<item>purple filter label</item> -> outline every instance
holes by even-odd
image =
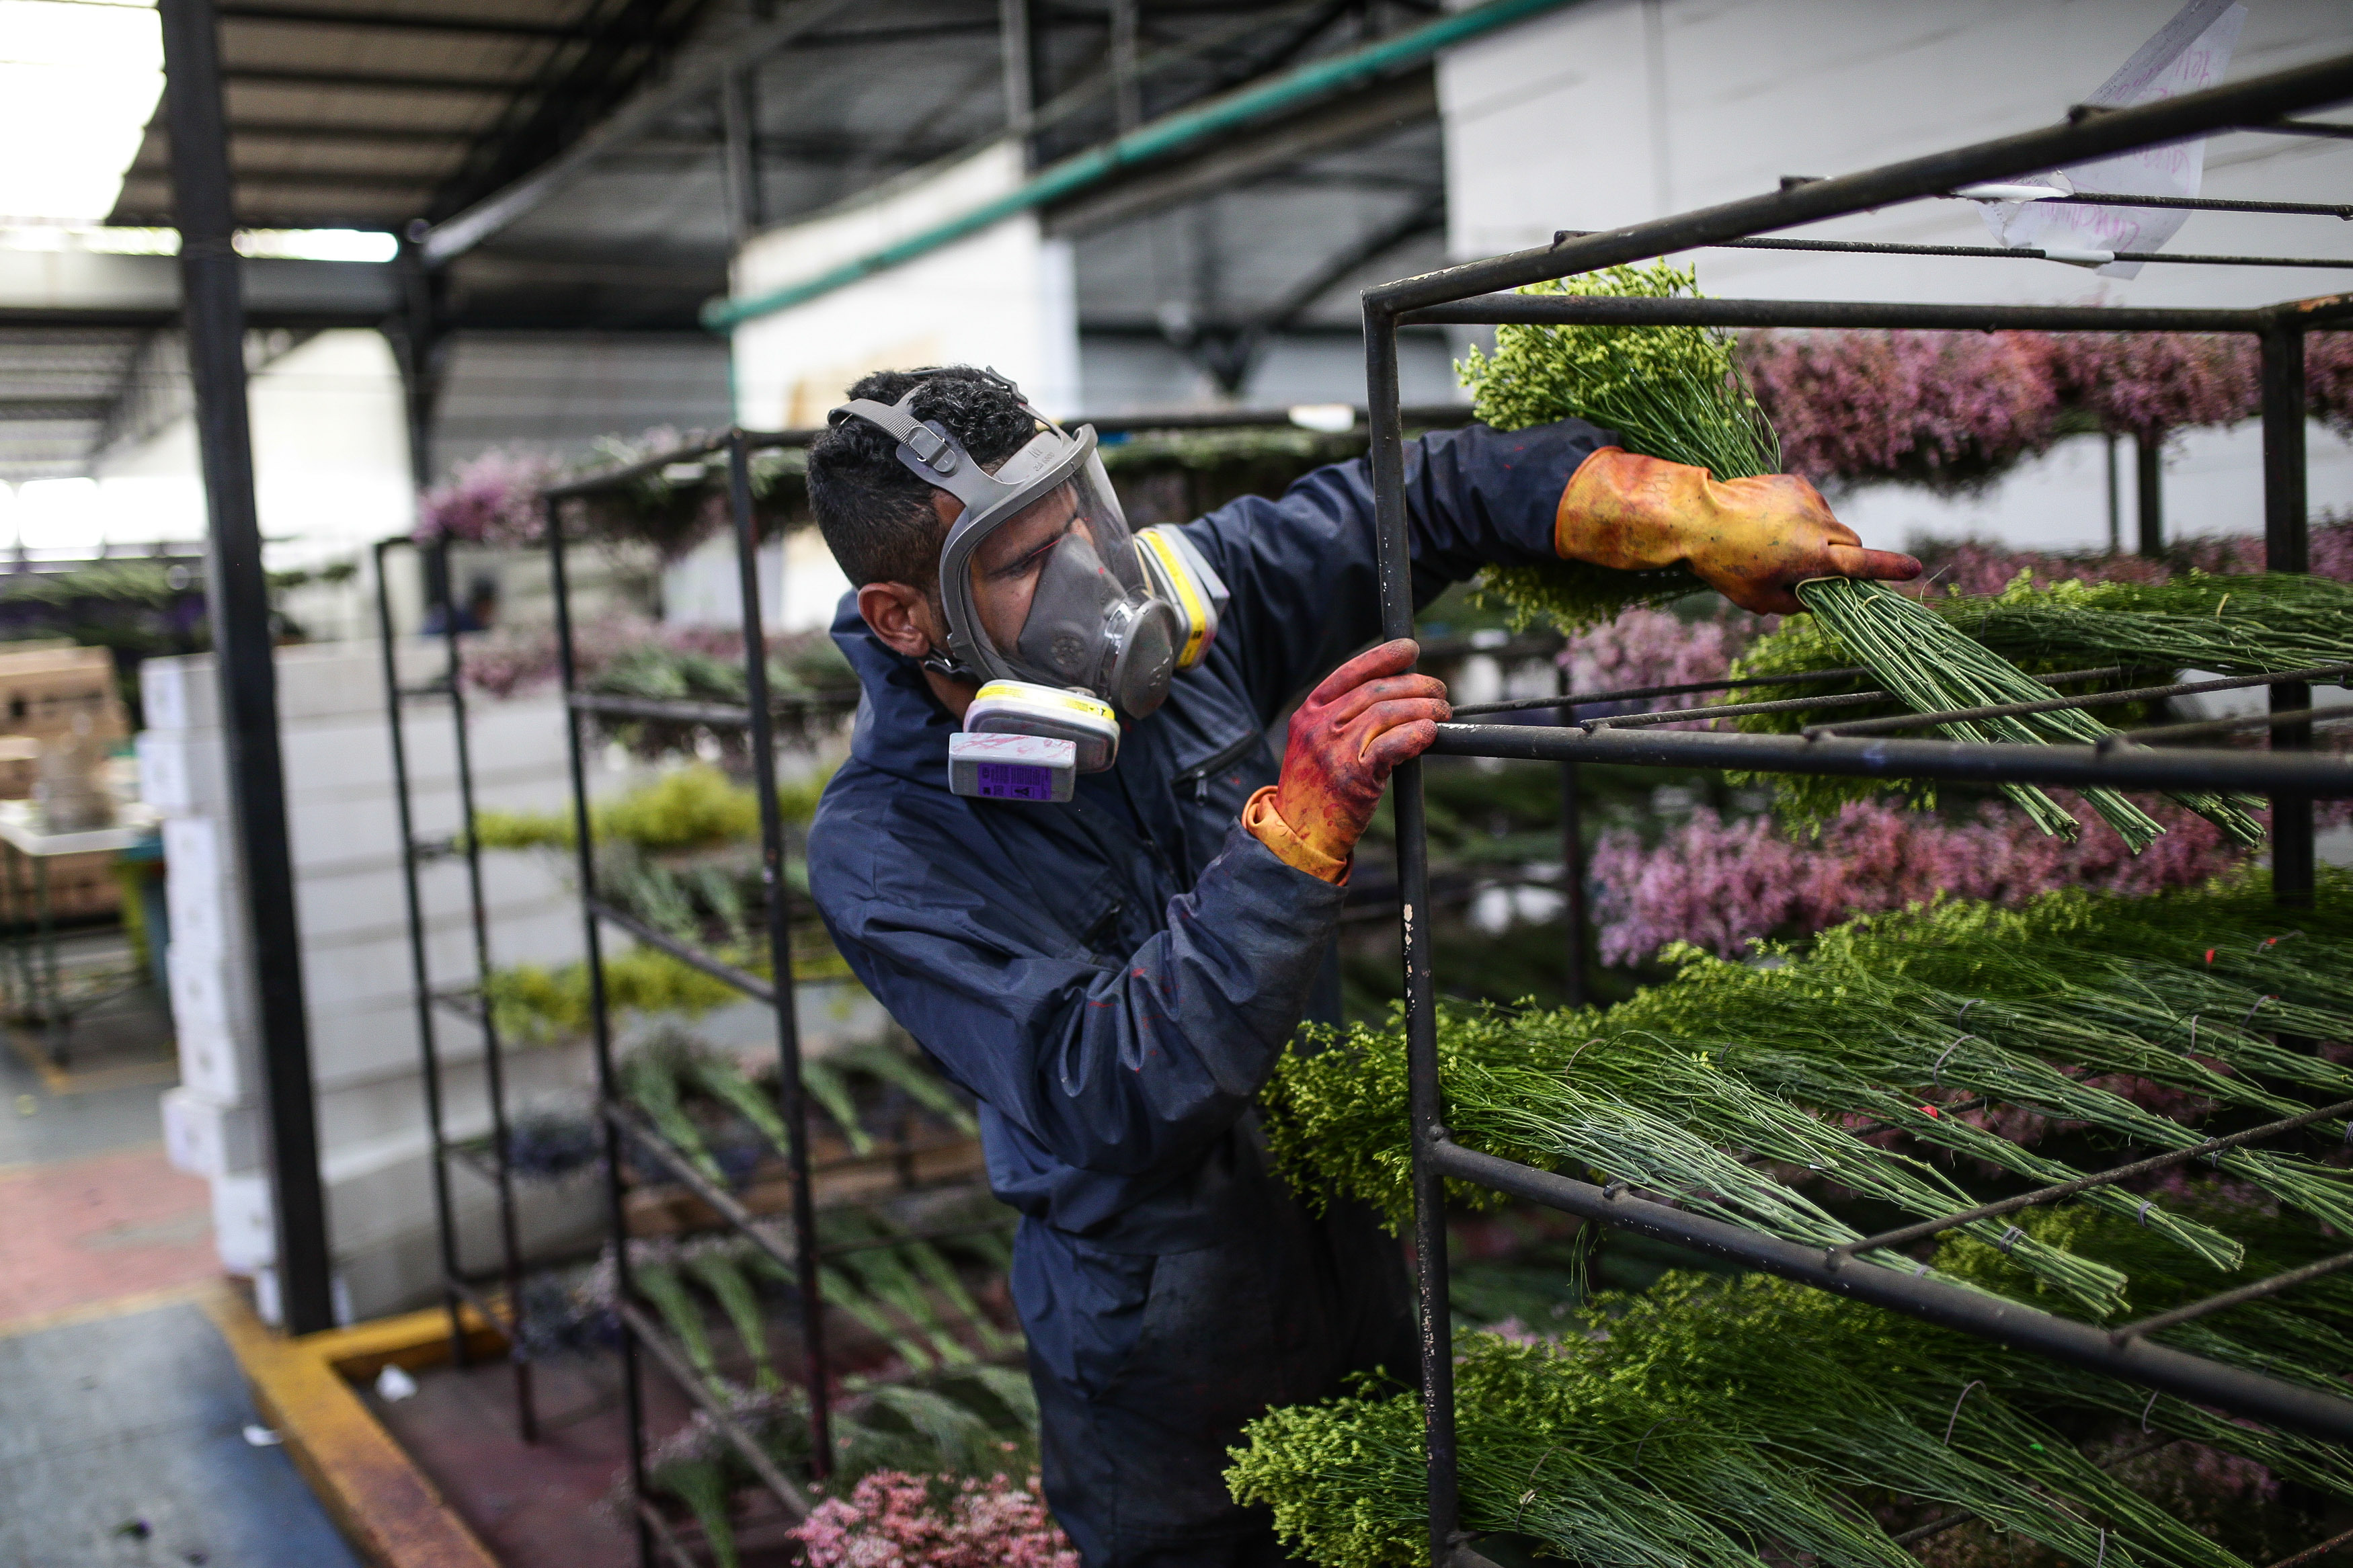
[[[979,763],[975,765],[977,793],[981,797],[1050,802],[1053,797],[1053,773],[1047,767],[1005,763]]]

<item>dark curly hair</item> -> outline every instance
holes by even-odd
[[[809,448],[807,479],[811,507],[826,543],[854,586],[881,582],[899,582],[931,592],[936,584],[938,554],[944,531],[931,500],[935,489],[911,472],[896,457],[897,441],[887,431],[863,419],[845,419],[817,438]],[[1027,443],[1038,426],[1007,386],[971,366],[871,373],[849,388],[847,396],[893,405],[913,387],[919,388],[911,409],[917,419],[939,421],[985,467],[1002,462]]]

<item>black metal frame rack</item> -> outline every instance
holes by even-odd
[[[445,555],[427,578],[434,586],[446,655],[441,674],[421,682],[402,681],[386,570],[396,550],[416,547],[406,538],[381,541],[374,548],[376,606],[429,1152],[442,1293],[449,1319],[453,1358],[463,1366],[470,1357],[464,1307],[506,1335],[512,1371],[518,1433],[525,1443],[537,1441],[538,1423],[532,1368],[521,1343],[523,1276],[528,1266],[522,1247],[511,1164],[503,1042],[480,985],[437,986],[432,979],[420,870],[425,865],[456,857],[463,859],[477,981],[491,975],[489,919],[477,834],[469,723],[456,606],[449,593],[445,545],[425,547]],[[459,806],[457,830],[447,837],[419,838],[405,722],[408,703],[446,701],[453,734],[452,760]],[[447,1131],[437,1010],[451,1012],[480,1031],[491,1125],[487,1144],[451,1141]],[[466,1271],[448,1176],[453,1163],[490,1184],[495,1194],[500,1261],[492,1274]],[[505,1294],[502,1305],[488,1297],[481,1287],[494,1277]]]
[[[1532,284],[1692,249],[1735,246],[1877,254],[2040,257],[2040,252],[1757,237],[1779,230],[2223,130],[2307,132],[2286,116],[2353,100],[2353,56],[2127,110],[2073,109],[2064,124],[1831,179],[1786,179],[1779,192],[1603,233],[1556,235],[1554,244],[1372,288],[1362,296],[1384,633],[1410,636],[1413,625],[1398,370],[1398,329],[1409,324],[1580,323],[1753,327],[2251,332],[2261,344],[2267,566],[2274,572],[2307,572],[2303,333],[2353,323],[2353,294],[2240,310],[1571,297],[1506,292]],[[2151,1332],[2353,1264],[2351,1253],[2110,1331],[1857,1260],[1865,1249],[1922,1238],[1966,1221],[2150,1172],[2146,1161],[1825,1252],[1628,1195],[1624,1182],[1599,1186],[1465,1149],[1448,1137],[1439,1072],[1428,900],[1430,872],[1420,763],[1395,774],[1430,1555],[1435,1564],[1483,1564],[1460,1531],[1443,1183],[1451,1177],[1891,1309],[1948,1328],[2091,1368],[2248,1418],[2353,1442],[2353,1399],[2328,1396],[2152,1343]],[[2272,797],[2274,891],[2284,904],[2308,904],[2314,894],[2313,799],[2353,795],[2353,760],[2310,755],[2310,680],[2329,671],[2298,671],[2244,684],[2270,687],[2271,751],[2247,752],[2143,745],[2053,746],[1883,738],[1885,729],[1919,729],[1950,714],[1812,727],[1799,736],[1670,731],[1639,716],[1571,723],[1577,701],[1664,696],[1693,687],[1557,697],[1489,708],[1559,708],[1560,724],[1441,724],[1433,754],[1823,774],[2248,792]],[[2137,257],[2152,263],[2347,267],[2346,260],[2177,255]],[[2350,1105],[2240,1134],[2270,1137]],[[2304,211],[2309,205],[2247,202],[2222,210]],[[2168,1165],[2214,1151],[2203,1144],[2163,1160]],[[2175,742],[2186,725],[2133,737]]]
[[[797,1288],[812,1473],[822,1479],[830,1459],[829,1400],[810,1163],[807,1095],[803,1088],[791,967],[786,834],[776,777],[776,717],[783,704],[769,690],[750,462],[754,450],[801,443],[806,435],[734,429],[631,465],[547,489],[543,499],[568,748],[577,879],[582,899],[609,1235],[615,1268],[629,1485],[641,1563],[661,1557],[691,1567],[693,1561],[646,1494],[646,1449],[638,1354],[641,1347],[661,1366],[777,1500],[797,1516],[807,1513],[810,1500],[693,1371],[684,1352],[638,1304],[632,1287],[624,1156],[632,1150],[651,1157],[734,1230],[792,1271]],[[566,537],[568,502],[723,453],[741,598],[746,700],[744,705],[638,700],[583,691],[575,657]],[[744,731],[759,807],[761,858],[772,978],[762,977],[653,928],[603,898],[597,882],[586,780],[587,721],[592,716],[676,722]],[[791,1195],[789,1237],[783,1237],[718,1185],[626,1101],[617,1081],[603,958],[604,930],[609,925],[773,1009]]]

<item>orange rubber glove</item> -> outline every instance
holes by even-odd
[[[1345,880],[1354,850],[1394,766],[1424,752],[1436,737],[1435,724],[1451,716],[1441,680],[1410,672],[1419,650],[1412,639],[1397,639],[1366,651],[1335,670],[1316,688],[1292,717],[1279,783],[1259,790],[1244,806],[1242,824],[1286,864],[1332,883]]]
[[[1802,580],[1829,576],[1909,580],[1921,573],[1921,563],[1908,555],[1862,548],[1856,533],[1836,520],[1817,490],[1802,478],[1782,474],[1718,482],[1707,470],[1603,447],[1582,462],[1563,491],[1556,511],[1555,547],[1562,558],[1627,570],[1669,566],[1680,561],[1735,604],[1757,613],[1796,614],[1804,608],[1790,590]]]

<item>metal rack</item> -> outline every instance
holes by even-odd
[[[440,674],[419,684],[401,679],[386,569],[396,550],[416,548],[408,539],[394,538],[375,545],[375,596],[414,994],[427,1127],[442,1292],[448,1315],[453,1357],[461,1367],[470,1359],[464,1308],[506,1335],[512,1373],[518,1433],[524,1442],[537,1442],[538,1424],[532,1368],[519,1336],[525,1268],[511,1165],[503,1043],[481,986],[436,986],[431,973],[420,872],[423,866],[454,858],[463,860],[477,981],[491,974],[489,921],[478,842],[467,705],[463,686],[458,615],[449,589],[446,544],[427,547],[443,556],[426,575],[436,590],[446,656]],[[446,702],[453,736],[452,760],[459,810],[456,833],[446,837],[418,837],[404,716],[409,703]],[[481,1037],[491,1127],[488,1144],[451,1141],[446,1127],[438,1017],[446,1011],[476,1027]],[[490,1275],[465,1270],[448,1175],[454,1163],[488,1184],[495,1193],[500,1263]],[[494,1278],[504,1293],[502,1303],[487,1297],[482,1287]]]
[[[608,1221],[619,1310],[619,1342],[630,1490],[640,1562],[692,1562],[647,1497],[640,1348],[670,1376],[777,1500],[796,1515],[807,1514],[810,1500],[698,1375],[667,1331],[636,1303],[629,1255],[624,1163],[632,1151],[651,1158],[718,1215],[725,1225],[791,1270],[796,1283],[813,1476],[823,1479],[830,1462],[829,1403],[810,1158],[807,1095],[803,1088],[791,967],[786,834],[776,777],[776,720],[781,707],[769,690],[750,462],[754,450],[805,442],[806,435],[729,431],[646,460],[543,492],[568,751],[577,878],[582,900]],[[568,564],[568,503],[723,452],[742,610],[746,698],[744,705],[634,700],[582,691],[575,655]],[[585,721],[592,716],[683,722],[744,732],[759,805],[761,856],[771,978],[764,978],[649,926],[604,899],[599,890],[586,784]],[[602,942],[608,925],[669,954],[773,1009],[791,1194],[789,1237],[782,1237],[702,1173],[625,1100],[617,1082]]]
[[[1398,330],[1404,325],[1514,323],[2253,333],[2261,346],[2267,565],[2274,572],[2307,572],[2303,334],[2353,323],[2353,294],[2246,310],[2173,310],[1526,296],[1502,290],[1696,248],[1737,245],[1871,254],[1981,255],[1980,248],[1757,237],[1771,232],[2230,128],[2305,134],[2310,125],[2285,117],[2353,100],[2353,56],[2129,110],[2073,109],[2065,124],[1826,180],[1790,178],[1778,192],[1596,235],[1560,234],[1552,245],[1375,287],[1362,296],[1384,634],[1410,636],[1413,621],[1398,369]],[[1601,1187],[1466,1149],[1449,1138],[1439,1075],[1430,931],[1413,913],[1428,908],[1430,868],[1420,763],[1395,774],[1430,1552],[1434,1564],[1484,1565],[1460,1531],[1443,1183],[1463,1179],[1608,1225],[2301,1432],[2353,1442],[2353,1403],[2151,1343],[2151,1332],[2353,1265],[2351,1253],[2111,1331],[1853,1259],[1865,1248],[1922,1238],[1988,1212],[1949,1215],[1827,1253],[1630,1195],[1622,1182]],[[2307,669],[2242,683],[2269,687],[2272,750],[2261,752],[2122,744],[2047,746],[1883,737],[1884,730],[1926,728],[1946,715],[1911,715],[1882,724],[1821,724],[1795,736],[1675,731],[1632,717],[1571,723],[1576,702],[1653,698],[1738,683],[1548,698],[1493,707],[1557,708],[1558,724],[1440,724],[1434,754],[1858,776],[2242,791],[2272,797],[2274,891],[2283,904],[2308,906],[2314,895],[2313,799],[2353,795],[2353,760],[2311,755],[2311,679],[2332,672]],[[2005,1212],[2214,1152],[2202,1146],[2010,1199]],[[2138,258],[2158,263],[2347,267],[2353,263],[2297,258],[2184,257],[2158,253]],[[2250,1131],[2241,1140],[2277,1135],[2350,1104]],[[2133,739],[2189,739],[2175,726]],[[2297,211],[2296,204],[2249,204],[2256,211]],[[1676,710],[1680,721],[1740,710]]]

